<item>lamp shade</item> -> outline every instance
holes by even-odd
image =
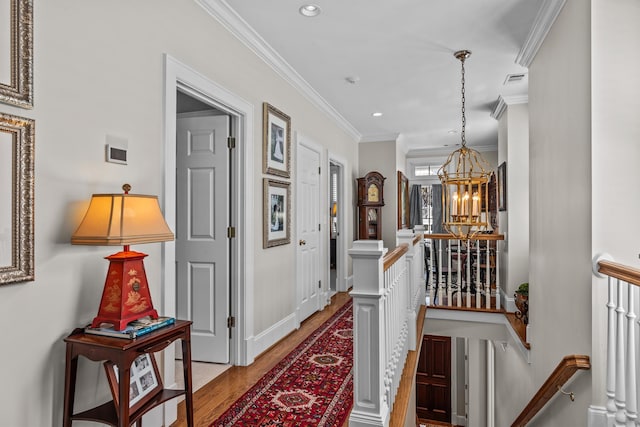
[[[156,195],[118,194],[94,194],[84,217],[71,239],[71,244],[92,245],[126,245],[170,241],[175,238],[163,217]]]

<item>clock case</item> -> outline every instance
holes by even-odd
[[[383,187],[385,178],[377,171],[368,172],[364,177],[357,178],[358,198],[358,238],[361,240],[382,240],[382,207],[384,206]],[[377,188],[377,195],[375,190]]]

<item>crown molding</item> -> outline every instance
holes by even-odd
[[[362,136],[347,120],[300,76],[294,68],[290,65],[224,0],[194,0],[226,29],[268,65],[281,77],[293,87],[301,93],[315,106],[326,114],[343,130],[357,142],[361,140]]]
[[[490,115],[493,119],[499,120],[509,105],[521,104],[528,103],[528,95],[510,96],[506,96],[504,97],[500,95],[497,102],[496,106]]]
[[[532,27],[517,57],[515,62],[520,65],[528,68],[532,62],[556,19],[567,0],[544,0],[544,2],[539,10]]]
[[[390,141],[397,142],[400,135],[399,133],[391,133],[387,134],[367,135],[362,136],[359,143],[382,142],[386,142]]]

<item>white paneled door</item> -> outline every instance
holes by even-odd
[[[298,322],[303,321],[320,308],[320,252],[319,248],[320,238],[320,165],[321,157],[320,152],[299,143],[297,147],[296,215],[297,233],[297,250]]]
[[[229,314],[229,242],[227,236],[229,221],[229,151],[227,144],[229,133],[229,116],[198,116],[178,116],[177,124],[176,191],[177,217],[176,246],[177,318],[193,320],[191,336],[193,361],[229,363],[229,335],[227,321]]]

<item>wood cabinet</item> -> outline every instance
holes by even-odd
[[[382,240],[382,207],[384,206],[383,187],[385,178],[378,172],[373,171],[368,173],[363,177],[357,179],[358,197],[358,238],[362,240]]]

